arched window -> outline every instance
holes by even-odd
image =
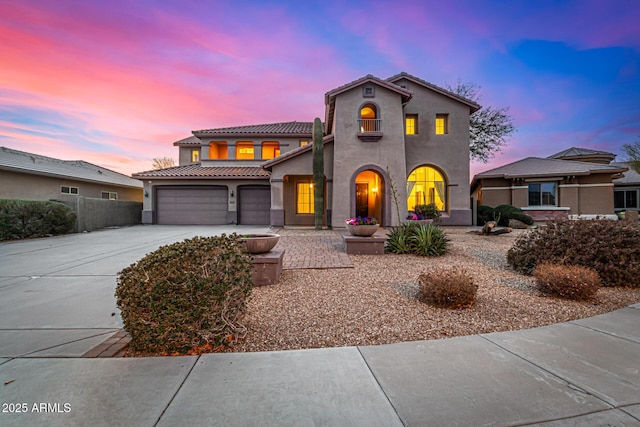
[[[360,132],[372,132],[381,130],[380,129],[377,106],[371,103],[367,103],[361,107],[360,112]]]
[[[446,182],[441,172],[432,167],[426,166],[420,166],[412,171],[407,180],[408,210],[412,211],[416,205],[434,203],[438,209],[442,211],[446,209],[446,191],[447,187]]]

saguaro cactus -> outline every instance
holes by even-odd
[[[315,230],[321,230],[323,225],[324,197],[324,169],[323,146],[323,136],[322,123],[320,118],[315,118],[313,125],[313,172],[314,194],[314,210]]]

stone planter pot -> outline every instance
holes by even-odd
[[[354,236],[365,237],[369,237],[373,235],[378,229],[379,225],[356,225],[346,224],[346,227],[350,234]]]
[[[433,224],[434,220],[432,219],[425,219],[423,220],[410,220],[410,222],[418,224]]]
[[[270,252],[275,246],[279,240],[280,235],[276,234],[251,234],[247,235],[243,235],[241,239],[246,243],[247,251],[251,254],[258,254]]]

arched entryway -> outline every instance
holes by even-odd
[[[385,223],[385,192],[384,177],[378,171],[371,169],[366,169],[356,173],[354,181],[354,197],[353,212],[355,216],[367,217],[375,217],[381,223]]]
[[[407,182],[407,206],[409,211],[413,211],[415,205],[434,203],[440,212],[447,210],[447,183],[446,176],[438,169],[429,165],[424,165],[416,168],[410,173]]]

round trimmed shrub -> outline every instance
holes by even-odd
[[[511,205],[500,205],[495,207],[494,212],[494,216],[498,221],[498,225],[503,226],[509,226],[509,220],[513,219],[518,220],[522,222],[527,225],[533,225],[534,222],[532,217],[522,212],[522,210],[518,208]]]
[[[244,329],[239,323],[252,290],[252,258],[247,252],[245,243],[235,233],[228,236],[224,234],[218,237],[198,237],[161,247],[123,270],[118,275],[116,292],[117,304],[120,309],[125,329],[131,337],[130,349],[159,354],[185,354],[200,348],[217,348],[233,342]]]
[[[588,300],[593,298],[596,294],[601,285],[598,274],[594,269],[579,266],[563,265],[557,265],[544,263],[537,266],[533,273],[537,286],[542,292],[570,299],[581,300]]]
[[[507,261],[514,270],[524,274],[531,275],[537,265],[544,263],[577,265],[594,269],[598,274],[603,286],[640,286],[640,227],[627,221],[595,220],[549,221],[546,226],[521,235],[507,254]]]
[[[473,278],[462,268],[453,267],[444,269],[435,269],[429,272],[421,274],[418,278],[419,285],[418,300],[440,308],[462,308],[471,306],[475,301],[478,286],[473,282]]]

